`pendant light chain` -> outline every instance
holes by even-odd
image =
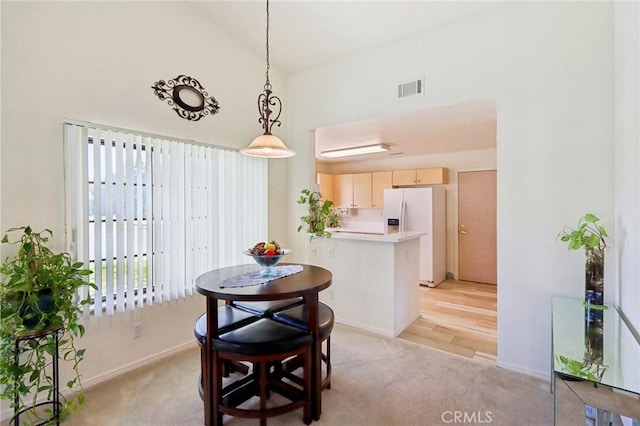
[[[266,70],[266,81],[264,87],[264,92],[258,97],[258,108],[260,115],[259,122],[262,124],[265,134],[271,134],[271,130],[274,124],[279,127],[281,123],[279,119],[282,107],[280,98],[274,95],[273,96],[272,87],[269,77],[270,64],[269,57],[269,29],[270,23],[269,4],[269,0],[266,0],[266,61],[267,65]],[[271,118],[272,113],[276,112],[275,118]],[[272,110],[273,106],[276,110]]]
[[[282,124],[279,118],[282,111],[282,103],[279,97],[273,94],[269,76],[270,67],[269,34],[270,23],[269,4],[269,0],[266,1],[266,80],[263,91],[258,97],[258,107],[259,117],[258,121],[261,125],[264,131],[263,135],[256,137],[247,148],[240,150],[241,153],[248,156],[270,158],[287,158],[295,155],[295,152],[287,147],[281,139],[271,133],[272,127],[276,124],[279,128]]]
[[[266,72],[266,81],[264,86],[265,90],[271,90],[271,84],[269,78],[270,63],[269,58],[269,24],[270,20],[269,9],[269,0],[267,0],[266,3],[266,65],[267,63]]]

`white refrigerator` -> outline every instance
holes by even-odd
[[[434,287],[446,279],[446,228],[445,189],[441,187],[431,187],[427,188],[408,188],[384,189],[384,223],[386,232],[425,231],[428,233],[420,238],[420,284]]]

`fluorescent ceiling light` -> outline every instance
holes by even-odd
[[[381,144],[377,144],[361,146],[345,148],[333,150],[322,151],[321,154],[322,157],[334,158],[350,156],[358,155],[375,153],[388,152],[390,149],[388,145],[380,143]]]

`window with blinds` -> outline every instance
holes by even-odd
[[[91,277],[99,289],[93,293],[95,315],[109,314],[193,295],[195,278],[208,270],[248,262],[242,251],[267,237],[267,160],[244,156],[232,150],[172,139],[156,135],[84,123],[70,122],[64,124],[67,215],[67,242],[69,251],[95,272]]]

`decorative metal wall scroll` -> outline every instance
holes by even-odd
[[[173,107],[174,111],[182,118],[192,121],[199,121],[203,116],[216,114],[220,109],[218,101],[214,97],[210,97],[198,80],[194,78],[184,75],[181,75],[169,81],[159,80],[151,87],[160,100],[168,100],[168,105]]]

